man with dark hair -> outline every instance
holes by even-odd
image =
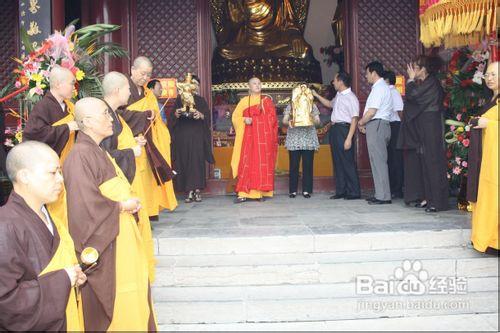
[[[157,100],[161,97],[162,93],[162,88],[161,83],[158,79],[153,79],[147,83],[147,88],[151,90],[157,99]],[[167,120],[165,112],[162,108],[163,104],[158,101],[158,106],[160,110],[160,114],[162,119],[164,123],[167,123]]]
[[[401,122],[401,117],[404,105],[401,95],[395,87],[396,79],[396,74],[392,71],[385,71],[384,76],[384,80],[389,85],[393,106],[393,110],[390,118],[391,136],[388,148],[388,164],[389,176],[392,198],[403,198],[403,190],[402,192],[404,174],[403,173],[403,158],[401,150],[396,148]]]
[[[335,180],[336,194],[330,197],[330,199],[338,199],[343,198],[349,200],[360,198],[360,187],[355,158],[355,142],[354,137],[359,115],[359,102],[356,96],[350,88],[351,78],[346,72],[340,72],[334,77],[333,84],[338,93],[332,101],[327,100],[318,94],[313,90],[313,95],[325,106],[333,109],[331,116],[332,127],[329,132],[329,139],[335,173]]]
[[[359,121],[358,126],[361,133],[366,133],[366,140],[375,188],[375,196],[367,199],[369,204],[392,204],[391,197],[387,159],[387,147],[389,143],[391,135],[390,126],[389,122],[393,108],[391,94],[389,87],[382,78],[384,73],[383,65],[379,62],[375,61],[367,64],[365,76],[368,82],[373,85],[365,106],[362,119]]]

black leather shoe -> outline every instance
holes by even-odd
[[[358,195],[359,196],[350,195],[348,195],[343,198],[346,200],[356,200],[362,198]]]
[[[435,207],[429,206],[431,207],[427,207],[425,210],[425,212],[432,213],[434,213],[438,211]]]
[[[303,197],[306,198],[311,198],[311,194],[307,192],[303,192]]]
[[[297,194],[298,193],[294,192],[289,194],[289,198],[295,198]]]
[[[239,197],[235,199],[234,202],[236,204],[242,203],[247,201],[247,198],[243,197]]]
[[[368,204],[373,205],[390,204],[393,202],[390,200],[382,200],[374,199],[373,201],[369,201]]]
[[[331,198],[329,199],[340,199],[345,197],[345,195],[343,194],[337,194],[329,197]]]

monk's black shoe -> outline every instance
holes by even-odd
[[[436,208],[431,206],[431,207],[426,208],[425,211],[425,212],[429,212],[434,213],[438,211]]]
[[[298,193],[294,192],[289,194],[289,198],[295,198],[297,194]]]
[[[375,199],[371,201],[368,201],[368,204],[371,205],[379,205],[386,204],[390,204],[393,202],[390,200],[381,200]]]
[[[311,198],[311,194],[307,192],[303,192],[303,197],[306,198]]]
[[[234,202],[236,204],[242,203],[247,201],[247,198],[243,197],[239,197],[235,199]]]

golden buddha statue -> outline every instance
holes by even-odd
[[[314,98],[310,89],[304,84],[301,84],[292,90],[292,126],[297,127],[309,126],[313,126],[312,111]]]
[[[261,76],[267,81],[271,80],[280,81],[305,81],[314,82],[318,81],[318,74],[308,74],[304,77],[304,73],[319,71],[319,79],[321,75],[318,62],[314,59],[311,47],[305,40],[303,36],[307,14],[309,0],[211,0],[212,19],[217,39],[218,46],[215,51],[213,59],[214,63],[215,81],[222,81],[217,78],[219,74],[224,76],[230,83],[246,77],[242,82],[255,75]],[[245,75],[238,76],[244,72]]]

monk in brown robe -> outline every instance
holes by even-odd
[[[50,90],[34,107],[30,114],[23,132],[23,139],[43,142],[49,145],[61,158],[61,162],[63,162],[73,143],[75,138],[75,132],[78,128],[73,116],[73,104],[69,101],[72,97],[75,83],[75,78],[71,71],[65,68],[56,65],[51,71],[49,79],[50,85]]]
[[[153,93],[148,89],[144,90],[144,86],[150,78],[153,70],[153,64],[147,57],[139,56],[134,60],[129,81],[130,89],[130,96],[127,108],[119,110],[119,113],[127,123],[135,136],[143,134],[148,143],[145,149],[145,156],[141,157],[147,165],[143,180],[146,187],[146,202],[144,202],[144,206],[152,220],[157,220],[158,213],[163,209],[174,210],[177,206],[177,202],[174,191],[172,180],[174,174],[171,168],[170,138],[170,134],[166,126],[161,120],[157,100]]]
[[[97,98],[83,98],[75,104],[75,118],[80,129],[77,140],[64,165],[63,171],[67,193],[69,230],[74,240],[76,252],[80,254],[85,247],[94,247],[99,253],[99,263],[87,272],[88,282],[81,290],[85,331],[125,330],[130,331],[155,331],[156,327],[150,294],[146,251],[134,216],[141,208],[139,200],[132,196],[130,184],[121,170],[107,152],[99,146],[103,139],[113,134],[112,118],[105,103]]]
[[[146,170],[147,165],[143,155],[143,148],[147,142],[143,136],[134,137],[132,131],[120,115],[116,112],[119,107],[127,104],[130,95],[129,82],[126,76],[117,72],[111,72],[106,74],[102,82],[104,94],[104,100],[113,119],[113,135],[104,139],[100,144],[114,159],[132,186],[133,195],[139,198],[141,202],[146,202],[147,198],[145,192],[149,190],[145,188],[143,181],[143,174]],[[143,208],[137,213],[139,221],[138,226],[146,248],[148,258],[149,270],[149,278],[152,283],[154,279],[155,267],[156,261],[154,257],[154,248],[152,236],[151,227],[147,210]]]
[[[6,163],[6,168],[14,188],[6,205],[0,208],[0,331],[52,331],[81,330],[78,312],[76,295],[72,287],[82,285],[86,279],[77,261],[72,240],[64,226],[58,225],[50,216],[45,205],[56,200],[61,192],[63,183],[58,155],[45,144],[32,141],[19,144],[10,151]]]

